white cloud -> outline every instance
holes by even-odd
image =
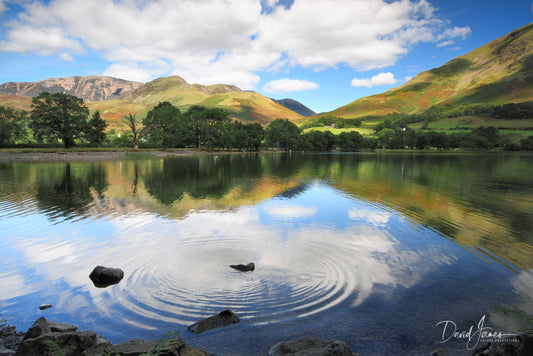
[[[1,0],[0,1],[0,18],[7,9],[7,5],[6,7],[5,1]]]
[[[70,54],[63,52],[59,54],[59,57],[63,60],[69,62],[74,62],[74,59]]]
[[[442,40],[455,38],[459,37],[463,39],[464,40],[467,36],[471,34],[471,30],[469,26],[464,27],[460,27],[454,26],[456,27],[446,29],[446,30],[436,37],[438,41]]]
[[[444,41],[437,44],[437,47],[442,47],[452,45],[456,43],[452,40],[446,40],[448,41]]]
[[[317,213],[317,209],[313,207],[307,207],[295,205],[277,205],[275,206],[270,206],[264,209],[268,214],[277,218],[282,219],[302,218],[312,216]]]
[[[470,28],[449,27],[437,17],[431,4],[425,0],[414,2],[406,0],[390,2],[379,0],[297,0],[288,8],[273,0],[209,0],[187,1],[159,0],[147,1],[135,0],[51,0],[46,3],[40,1],[20,3],[25,10],[10,23],[0,47],[1,51],[47,55],[66,53],[100,53],[110,64],[105,73],[120,73],[130,78],[148,80],[161,75],[176,74],[183,76],[187,81],[209,84],[216,82],[235,84],[245,89],[254,89],[260,79],[256,72],[299,65],[317,70],[346,64],[358,70],[374,69],[392,65],[416,43],[447,40],[468,35]],[[0,8],[6,5],[2,0]]]
[[[387,85],[391,85],[396,83],[397,81],[394,76],[390,71],[385,73],[381,73],[374,76],[370,78],[364,79],[358,79],[356,78],[351,81],[351,86],[356,87],[366,87],[370,88],[376,86]]]
[[[355,220],[365,220],[371,224],[377,226],[382,226],[387,224],[391,216],[391,214],[387,212],[374,209],[354,209],[349,210],[348,214],[349,218]]]
[[[282,79],[271,81],[264,85],[263,90],[270,93],[291,92],[298,91],[315,90],[319,88],[319,84],[306,80],[301,80],[284,78]]]

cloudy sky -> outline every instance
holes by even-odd
[[[404,83],[419,72],[440,66],[452,58],[466,53],[533,21],[533,0],[225,0],[0,0],[0,83],[15,81],[35,81],[53,77],[80,75],[105,75],[143,82],[163,76],[178,75],[190,83],[209,84],[221,83],[238,85],[241,89],[252,90],[276,99],[291,98],[298,100],[317,112],[330,111],[360,97],[382,92]]]

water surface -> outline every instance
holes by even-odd
[[[519,324],[495,310],[499,305],[533,315],[533,175],[533,156],[514,154],[316,154],[279,154],[217,155],[197,157],[130,159],[90,162],[2,162],[0,168],[0,314],[10,323],[26,330],[39,315],[93,330],[116,343],[135,338],[154,339],[176,330],[189,344],[220,355],[266,354],[276,342],[306,335],[344,340],[359,355],[392,354],[426,354],[437,349],[464,355],[478,342],[449,337],[442,320],[462,331],[484,320],[486,326],[507,333],[517,332]],[[187,332],[187,325],[230,307],[241,319],[240,323],[198,335]],[[117,285],[100,290],[87,277],[96,264],[124,269],[126,277]],[[249,274],[236,271],[227,266],[254,261],[257,269]],[[54,304],[52,309],[38,310],[40,304]]]

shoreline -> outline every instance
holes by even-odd
[[[177,156],[192,156],[199,153],[194,151],[141,151],[137,152],[131,151],[80,151],[48,152],[44,151],[24,152],[18,152],[0,151],[0,162],[7,161],[11,162],[16,161],[37,162],[60,161],[86,161],[109,160],[124,158],[130,156],[135,157],[139,155],[148,156],[164,157]]]
[[[289,153],[289,151],[276,150],[246,151],[198,151],[193,149],[185,150],[172,150],[168,151],[156,150],[144,150],[136,151],[128,150],[74,150],[70,151],[54,150],[49,151],[36,149],[36,150],[13,151],[0,149],[0,162],[49,162],[72,161],[87,161],[110,160],[128,158],[150,157],[150,156],[163,158],[170,157],[177,157],[201,155],[220,155],[243,154],[270,153]],[[368,151],[364,150],[353,152],[329,151],[325,152],[309,151],[292,151],[293,154],[301,153],[322,154],[420,154],[509,154],[531,154],[531,152],[521,151],[516,152],[506,151],[493,151],[441,150],[382,150]]]

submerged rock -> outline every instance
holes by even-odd
[[[189,326],[188,329],[191,332],[199,334],[205,331],[210,330],[214,328],[225,326],[239,322],[241,320],[230,310],[232,309],[227,309],[218,314],[201,320]]]
[[[117,268],[111,268],[100,266],[96,266],[93,270],[89,276],[94,285],[99,288],[104,288],[118,283],[124,278],[124,273],[121,269]]]
[[[231,268],[244,272],[253,271],[255,268],[255,264],[252,262],[247,264],[230,265]]]
[[[353,356],[355,355],[350,349],[347,344],[341,341],[333,340],[326,340],[314,337],[305,336],[298,339],[278,343],[269,350],[269,356],[284,356],[295,355],[302,356],[306,355],[321,356]]]

